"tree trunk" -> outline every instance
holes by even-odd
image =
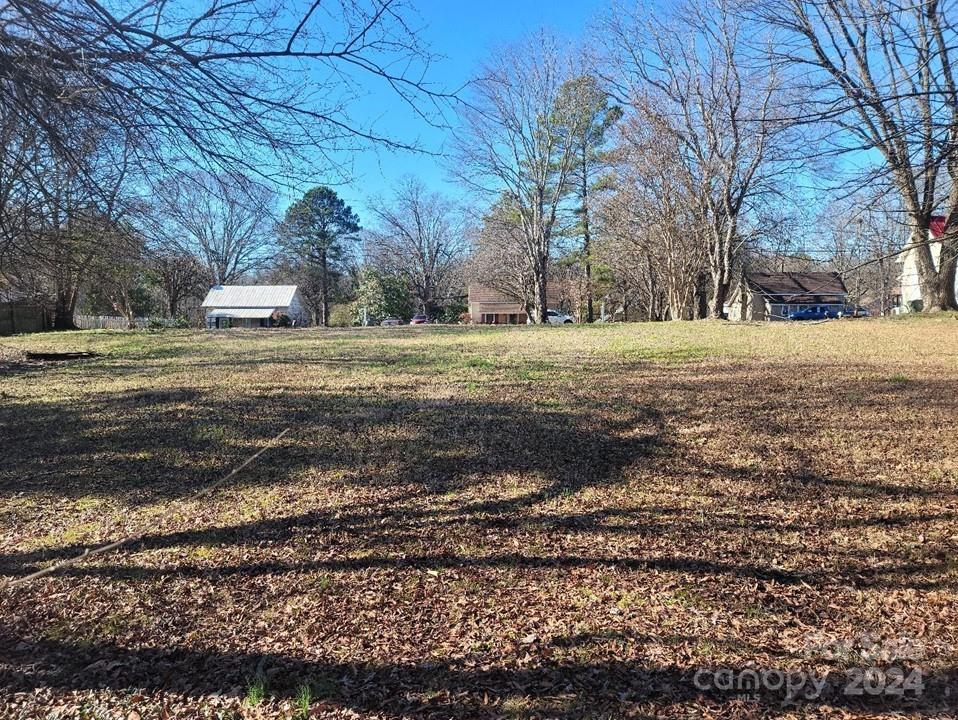
[[[329,327],[330,323],[329,316],[329,296],[328,265],[327,254],[324,249],[320,254],[321,270],[321,322],[324,327]]]
[[[547,276],[548,260],[540,257],[538,261],[534,281],[536,322],[540,324],[547,324],[547,285],[548,281]]]
[[[723,317],[724,307],[727,301],[730,288],[730,281],[727,279],[720,283],[716,283],[713,278],[714,287],[712,298],[710,299],[708,311],[708,317],[712,319],[720,319]]]
[[[710,260],[710,266],[712,285],[712,295],[709,301],[708,312],[708,317],[712,319],[719,319],[723,317],[724,307],[730,292],[732,264],[733,259],[732,247],[737,231],[737,218],[732,218],[727,221],[727,226],[717,231],[713,230],[714,245],[712,249]]]
[[[172,278],[166,285],[166,292],[168,303],[169,319],[175,319],[178,315],[181,296],[181,285],[176,279]]]
[[[698,280],[695,295],[695,319],[704,319],[710,316],[708,285],[708,274],[701,273]]]
[[[437,307],[433,294],[433,288],[432,277],[428,274],[424,276],[423,287],[423,296],[421,299],[423,312],[431,319],[435,318]]]
[[[583,237],[583,254],[585,265],[587,311],[585,320],[589,323],[594,323],[594,307],[591,259],[591,243],[589,219],[588,192],[588,176],[587,169],[588,165],[587,148],[583,143],[582,154],[582,178],[581,193]]]
[[[74,317],[75,309],[78,296],[76,289],[72,285],[72,283],[64,283],[62,279],[58,279],[57,284],[54,312],[54,319],[53,328],[56,330],[73,330],[77,329]]]
[[[925,312],[943,309],[940,303],[942,293],[940,273],[936,270],[930,244],[930,230],[926,223],[916,219],[911,218],[912,231],[910,236],[912,247],[911,252],[915,253],[916,265],[922,304],[922,311]]]
[[[938,282],[938,291],[936,302],[938,308],[945,310],[958,310],[958,297],[956,297],[956,266],[958,266],[958,237],[952,236],[942,240],[941,253],[939,257]]]

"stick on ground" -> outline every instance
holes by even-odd
[[[76,564],[89,557],[109,552],[134,542],[139,539],[138,535],[115,540],[103,545],[85,551],[79,555],[60,562],[26,576],[0,583],[0,591],[27,583],[31,581]],[[209,495],[234,477],[285,436],[291,429],[287,427],[256,452],[221,478],[201,489],[188,498],[192,500],[198,499]]]

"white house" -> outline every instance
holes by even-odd
[[[915,249],[911,249],[898,256],[897,261],[901,266],[900,281],[900,301],[895,309],[895,313],[905,313],[922,310],[922,300],[919,279],[917,252]],[[946,218],[942,216],[934,216],[931,220],[929,229],[931,254],[936,269],[940,268],[940,258],[942,246],[941,242],[934,240],[940,237],[944,230],[946,222]],[[958,276],[955,277],[956,287],[958,289]]]
[[[211,329],[238,327],[248,328],[265,327],[273,327],[283,324],[285,316],[293,326],[302,326],[308,324],[309,317],[297,286],[293,285],[272,286],[264,285],[252,286],[213,286],[209,291],[201,306],[206,310],[206,328]]]

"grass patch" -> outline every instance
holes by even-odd
[[[294,700],[294,717],[300,720],[303,720],[309,717],[310,707],[313,701],[313,695],[311,687],[309,683],[303,683],[297,690]]]
[[[263,703],[267,696],[267,682],[265,676],[261,674],[258,674],[248,681],[243,701],[245,705],[252,708],[257,706]]]

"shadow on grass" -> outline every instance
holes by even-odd
[[[175,647],[130,649],[106,643],[80,646],[48,641],[38,643],[20,642],[2,630],[0,645],[13,649],[8,660],[24,669],[18,672],[0,671],[0,683],[13,692],[49,687],[72,690],[109,689],[116,691],[172,692],[195,698],[216,694],[242,696],[253,677],[262,677],[268,699],[291,699],[304,684],[311,686],[316,705],[323,710],[340,709],[398,717],[537,717],[572,718],[632,715],[655,707],[696,704],[700,711],[748,707],[760,714],[814,710],[816,706],[877,711],[948,710],[958,677],[955,667],[922,675],[922,690],[897,697],[894,693],[857,696],[847,693],[851,677],[840,671],[818,676],[824,683],[815,693],[810,683],[781,687],[753,685],[742,672],[778,671],[785,672],[788,668],[648,665],[623,660],[588,663],[548,660],[548,654],[524,666],[469,667],[468,661],[386,664],[309,661],[278,654],[206,651]],[[715,672],[731,673],[737,684],[728,690],[716,689]],[[559,644],[566,648],[593,642],[593,637],[560,637]]]
[[[887,515],[884,504],[904,500],[924,503],[943,494],[939,488],[821,473],[815,453],[792,446],[779,461],[744,467],[699,451],[678,433],[695,419],[673,398],[683,392],[715,413],[729,412],[722,394],[736,394],[735,425],[746,439],[773,447],[810,425],[863,433],[867,429],[813,411],[828,406],[830,388],[809,389],[794,419],[775,426],[765,405],[793,388],[769,383],[763,396],[750,395],[745,372],[725,377],[729,387],[716,390],[713,379],[675,370],[669,397],[629,395],[623,403],[595,393],[589,403],[573,397],[564,409],[538,407],[528,396],[511,400],[425,400],[386,391],[380,396],[258,388],[255,397],[176,388],[90,396],[72,402],[21,402],[0,407],[0,496],[53,497],[105,496],[132,505],[180,497],[204,485],[287,425],[294,428],[294,439],[236,485],[269,488],[297,482],[305,472],[348,471],[340,482],[384,490],[384,499],[212,527],[148,533],[121,555],[67,569],[64,585],[79,585],[84,577],[133,582],[133,587],[156,593],[179,579],[229,583],[251,578],[283,584],[305,574],[344,573],[364,584],[382,568],[435,572],[449,569],[528,570],[563,579],[579,570],[690,576],[693,583],[723,590],[773,586],[794,592],[765,602],[780,622],[814,620],[800,614],[807,603],[819,614],[848,588],[941,589],[954,587],[953,560],[898,546],[880,556],[829,547],[828,534],[835,530],[908,529],[953,518],[941,508]],[[646,701],[725,703],[728,696],[699,692],[690,671],[673,660],[656,666],[626,662],[552,661],[547,647],[533,647],[528,665],[473,667],[463,662],[327,663],[284,654],[233,653],[181,645],[179,640],[159,648],[35,639],[26,619],[0,630],[0,654],[8,663],[0,682],[6,690],[40,688],[173,690],[193,697],[240,687],[258,670],[271,671],[272,691],[285,698],[301,682],[313,682],[330,704],[360,712],[471,717],[479,715],[574,717],[591,714],[619,715]],[[0,558],[0,573],[15,577],[82,551],[81,543],[63,542],[51,550],[5,552]],[[610,503],[625,501],[635,477],[673,483],[656,489],[657,506],[578,508],[577,499],[609,493]],[[145,551],[215,546],[216,562],[205,566],[179,556],[152,563]],[[860,503],[867,517],[803,516],[825,498]],[[689,486],[708,498],[748,512],[703,514],[677,500]],[[951,669],[930,679],[921,707],[938,707],[954,678]],[[893,410],[893,399],[877,384],[845,388]],[[807,537],[808,558],[790,559],[783,533]],[[909,403],[941,393],[939,388],[909,386]],[[773,693],[755,699],[758,710],[780,708],[783,698]],[[460,548],[458,541],[469,531],[489,542]],[[307,557],[291,556],[290,546],[308,538]],[[586,634],[564,638],[564,647],[586,647]],[[828,701],[853,708],[860,701],[838,693]],[[872,701],[874,708],[898,707],[883,697]],[[609,536],[631,543],[607,549]],[[554,542],[545,548],[532,546],[542,536]]]
[[[634,423],[664,428],[660,413],[650,406],[635,405],[624,418],[610,419],[595,413],[575,413],[507,402],[370,398],[344,394],[291,392],[278,389],[250,397],[241,394],[225,398],[186,387],[95,395],[70,402],[17,402],[0,405],[0,495],[80,497],[91,495],[117,498],[131,505],[184,496],[215,478],[287,426],[293,429],[292,440],[271,454],[263,472],[248,473],[236,483],[281,484],[304,470],[352,469],[372,455],[383,463],[360,482],[371,485],[415,485],[435,495],[461,489],[483,473],[512,473],[543,478],[543,489],[524,497],[497,502],[487,510],[533,504],[548,497],[614,481],[619,469],[664,450],[668,441],[659,433],[637,437],[621,437]]]
[[[469,400],[426,400],[281,390],[223,400],[191,388],[172,388],[92,396],[76,403],[18,403],[0,407],[0,438],[8,450],[0,458],[0,495],[82,497],[91,495],[117,498],[132,505],[185,496],[209,482],[287,425],[294,428],[294,441],[271,452],[261,467],[240,477],[235,485],[282,486],[306,472],[364,469],[344,481],[388,490],[399,500],[331,511],[315,511],[218,527],[143,534],[127,553],[183,546],[278,546],[309,530],[362,540],[364,556],[293,562],[266,558],[205,568],[183,563],[160,568],[105,564],[72,568],[63,574],[130,578],[259,575],[304,571],[331,571],[383,567],[467,567],[564,568],[605,566],[629,570],[670,570],[822,586],[838,583],[925,589],[949,587],[950,558],[893,556],[879,568],[836,548],[832,556],[843,559],[840,567],[789,569],[741,558],[699,557],[695,547],[630,556],[587,553],[488,552],[480,555],[444,552],[394,554],[394,548],[423,534],[455,533],[457,526],[487,531],[646,536],[681,540],[711,533],[749,534],[756,550],[779,532],[905,526],[950,519],[949,513],[914,513],[896,518],[837,518],[824,525],[764,519],[761,515],[730,521],[666,506],[628,510],[611,507],[585,512],[545,509],[548,502],[622,483],[625,472],[657,469],[674,477],[719,476],[789,502],[798,492],[866,499],[935,497],[940,492],[922,487],[830,477],[813,472],[814,459],[793,451],[795,469],[784,476],[771,478],[763,467],[745,469],[702,458],[676,441],[669,429],[684,421],[681,412],[651,401],[603,413],[600,405],[575,412],[516,402]],[[6,552],[0,556],[0,574],[17,577],[82,552],[84,544],[69,541],[53,549]],[[489,477],[516,476],[537,481],[502,495],[486,487]],[[441,508],[425,507],[426,502],[451,493],[457,498]],[[762,429],[760,415],[742,423],[743,434]],[[700,381],[681,380],[697,392],[707,388]]]

